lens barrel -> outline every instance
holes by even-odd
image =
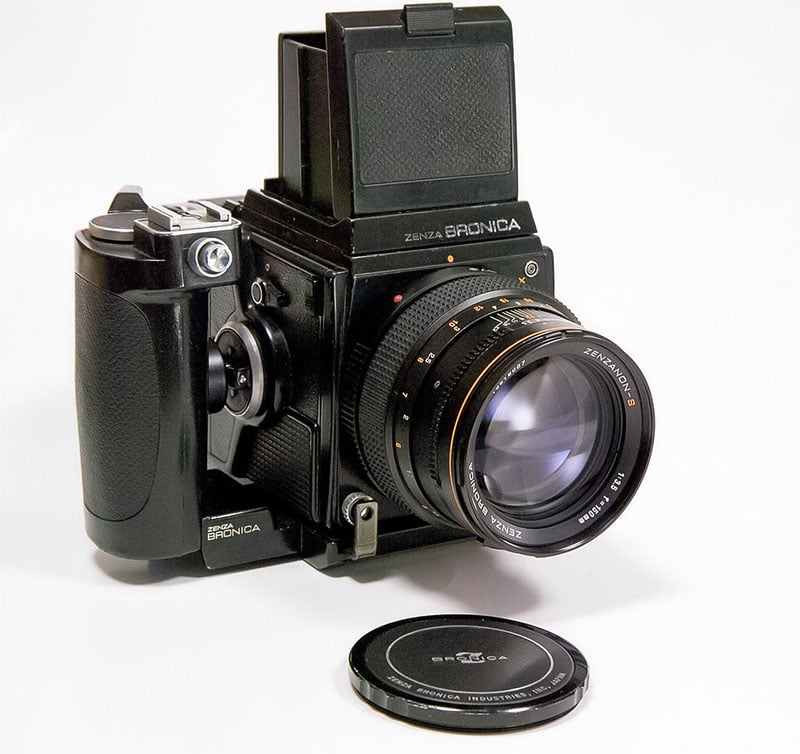
[[[468,530],[488,545],[534,555],[551,555],[582,545],[607,528],[627,506],[642,478],[653,446],[653,404],[646,382],[633,361],[611,341],[582,327],[568,309],[550,297],[501,276],[471,271],[426,290],[400,311],[375,348],[363,374],[356,411],[356,438],[363,461],[376,487],[426,521]]]

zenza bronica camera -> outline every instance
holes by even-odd
[[[553,555],[586,543],[610,525],[628,505],[644,474],[653,441],[653,408],[647,385],[635,363],[613,342],[583,327],[569,309],[553,297],[553,254],[539,239],[528,203],[517,199],[517,162],[512,28],[507,16],[497,7],[454,8],[446,4],[406,6],[404,10],[327,14],[325,32],[280,35],[280,176],[241,196],[148,206],[137,187],[127,187],[76,237],[77,397],[86,522],[89,536],[101,549],[126,558],[163,559],[200,551],[210,569],[299,556],[322,568],[348,560],[470,537],[521,554]]]

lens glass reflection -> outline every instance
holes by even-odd
[[[577,482],[591,464],[602,436],[602,403],[595,381],[576,361],[560,356],[553,356],[536,361],[508,380],[492,398],[485,410],[476,440],[474,460],[478,480],[484,495],[489,501],[518,515],[547,515],[564,492]]]

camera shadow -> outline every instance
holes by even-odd
[[[447,595],[448,601],[460,603],[469,612],[478,612],[506,614],[513,610],[530,609],[540,602],[540,594],[525,573],[512,567],[496,553],[472,541],[463,541],[398,553],[375,559],[343,564],[323,572],[334,578],[350,578],[360,583],[367,583],[390,579],[398,579],[409,582],[417,589]]]
[[[324,572],[334,578],[350,578],[360,583],[394,578],[409,582],[417,589],[441,594],[445,609],[530,619],[532,614],[540,621],[560,621],[603,612],[657,598],[678,587],[673,581],[652,569],[643,554],[627,550],[617,541],[612,545],[598,540],[583,548],[551,558],[539,559],[484,547],[472,540],[401,553],[374,560],[345,564]]]

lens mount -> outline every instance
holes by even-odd
[[[607,528],[626,507],[641,480],[650,455],[653,433],[652,401],[645,380],[632,360],[612,342],[583,328],[565,306],[542,293],[520,287],[506,278],[472,272],[422,294],[398,315],[377,346],[363,376],[357,411],[357,439],[364,463],[377,488],[429,522],[469,530],[488,545],[535,555],[550,555],[580,546]]]

